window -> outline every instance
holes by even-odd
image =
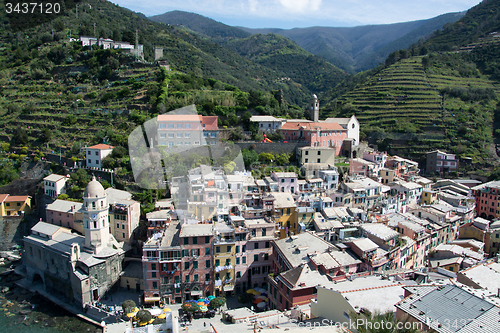
[[[198,269],[198,261],[193,261],[193,269]]]
[[[191,128],[191,124],[190,123],[186,123],[184,126],[184,128]]]
[[[237,271],[239,272],[236,272],[236,278],[241,278],[241,272]]]
[[[188,283],[190,282],[190,277],[191,276],[187,275],[185,277],[185,282]]]
[[[246,252],[246,245],[242,245],[242,253]]]
[[[220,253],[220,250],[221,252],[220,246],[216,246],[216,253]]]
[[[210,281],[210,275],[211,274],[207,273],[205,275],[205,281]]]
[[[254,244],[254,249],[258,249],[259,247],[259,243],[257,242],[255,243]]]
[[[270,246],[270,242],[268,241],[266,242],[265,243],[265,248],[269,248]]]
[[[259,257],[258,254],[255,254],[254,257],[254,262],[258,262]]]
[[[96,157],[97,156],[99,155],[97,150],[95,153]]]
[[[266,230],[264,227],[261,232],[262,232],[262,236],[266,236]]]
[[[317,155],[321,155],[321,151],[319,151],[318,150]]]
[[[210,237],[209,236],[205,236],[205,244],[209,244],[210,242]]]
[[[242,264],[246,264],[246,257],[242,257]]]
[[[220,260],[219,259],[215,259],[215,267],[219,267],[220,265]]]
[[[197,237],[193,237],[193,244],[198,244],[198,238]]]
[[[184,245],[188,245],[189,243],[188,239],[186,236],[184,239]]]
[[[190,266],[189,262],[185,262],[184,265],[184,269],[187,270],[188,270]]]
[[[183,127],[182,123],[178,123],[176,127],[177,128],[182,128]]]
[[[231,252],[231,246],[227,246],[227,252]]]
[[[196,274],[193,276],[193,281],[196,282],[200,281],[199,280],[199,276],[200,275]]]
[[[158,282],[154,281],[152,283],[152,289],[157,289],[157,283]]]
[[[290,215],[290,208],[287,208],[287,213],[285,214]]]
[[[230,280],[231,278],[231,274],[232,273],[228,272],[226,274],[226,280]]]
[[[152,272],[151,275],[152,278],[156,278],[156,272]]]
[[[238,257],[236,257],[236,265],[239,265],[240,263],[240,258]]]
[[[211,248],[207,247],[205,249],[205,255],[210,255],[210,249]]]
[[[169,123],[168,126],[168,128],[174,128],[174,124],[173,123]]]
[[[168,138],[174,138],[174,133],[168,133]]]
[[[240,247],[239,246],[235,246],[235,253],[239,253],[239,251]]]
[[[206,266],[206,268],[210,268],[211,267],[210,260],[206,260],[205,268]]]
[[[285,188],[283,187],[281,187],[281,192],[285,192]]]

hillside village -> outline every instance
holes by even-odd
[[[492,309],[500,302],[497,292],[500,273],[498,262],[500,227],[498,205],[498,182],[483,182],[471,179],[452,179],[448,176],[457,171],[459,163],[455,155],[440,151],[429,151],[423,171],[417,162],[374,150],[359,141],[360,124],[355,117],[318,120],[319,99],[314,95],[309,106],[310,120],[281,119],[268,116],[253,116],[250,121],[255,122],[261,134],[281,132],[286,140],[282,143],[262,143],[271,147],[278,144],[298,144],[296,151],[300,173],[274,169],[269,176],[258,177],[236,160],[233,169],[202,164],[166,181],[172,197],[156,201],[154,210],[142,216],[139,202],[132,199],[132,193],[110,187],[105,190],[95,177],[86,185],[82,202],[64,200],[68,177],[51,173],[43,179],[46,218],[35,225],[24,239],[23,268],[27,283],[38,283],[40,292],[87,313],[93,319],[109,318],[110,314],[98,308],[98,304],[113,287],[137,291],[144,306],[174,305],[209,296],[231,298],[254,292],[262,296],[246,317],[269,315],[269,311],[284,311],[290,320],[320,317],[335,321],[351,318],[350,313],[393,311],[401,321],[408,317],[425,324],[425,318],[412,312],[406,303],[413,298],[401,300],[398,295],[416,294],[420,297],[445,297],[442,287],[477,299]],[[216,116],[167,113],[156,117],[151,146],[184,154],[192,149],[216,148],[221,145]],[[2,194],[2,217],[13,218],[29,214],[33,207],[32,196],[13,196]],[[91,172],[102,172],[102,160],[116,148],[105,143],[85,148],[86,168]],[[478,318],[485,325],[497,328],[499,311]],[[335,161],[345,157],[350,167],[341,177]],[[374,303],[367,301],[375,291],[388,295],[382,302]],[[485,269],[494,274],[495,280],[472,272]],[[147,230],[147,236],[142,242],[138,232],[142,224]],[[143,245],[139,257],[132,253],[137,244]],[[447,177],[430,179],[422,175],[431,174]],[[131,164],[137,163],[131,151]]]
[[[6,71],[0,77],[0,112],[5,124],[0,135],[0,233],[0,302],[7,314],[27,326],[39,323],[28,315],[35,307],[26,294],[40,296],[107,332],[219,332],[276,330],[293,332],[320,327],[332,332],[362,332],[371,321],[403,325],[406,332],[500,332],[500,188],[499,147],[497,47],[499,33],[488,31],[476,39],[464,34],[461,45],[440,45],[438,40],[477,14],[495,5],[486,1],[456,24],[448,24],[428,43],[421,40],[408,50],[395,51],[373,71],[351,75],[278,35],[219,36],[216,42],[181,25],[159,25],[104,1],[79,13],[87,20],[98,18],[105,28],[97,32],[86,22],[84,27],[71,11],[54,23],[57,31],[26,39],[33,51],[22,53],[19,32],[16,43],[0,48],[0,63]],[[126,15],[127,27],[111,31],[105,24]],[[466,23],[469,32],[479,35],[477,25]],[[80,25],[79,37],[68,29]],[[483,24],[490,29],[497,16]],[[272,53],[260,52],[271,45]]]

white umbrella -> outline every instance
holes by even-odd
[[[264,308],[266,306],[266,302],[260,302],[262,303],[258,303],[257,306],[259,308]]]

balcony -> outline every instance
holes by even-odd
[[[215,240],[214,244],[220,245],[221,244],[234,244],[236,240],[236,238],[234,237],[216,237]]]

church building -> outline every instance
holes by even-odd
[[[124,253],[122,246],[110,233],[108,211],[107,195],[102,185],[93,177],[84,191],[82,208],[84,236],[79,235],[70,229],[40,221],[31,230],[31,234],[24,237],[24,262],[28,279],[33,283],[41,283],[46,292],[57,296],[70,303],[84,307],[88,304],[98,301],[119,279],[122,268]]]

